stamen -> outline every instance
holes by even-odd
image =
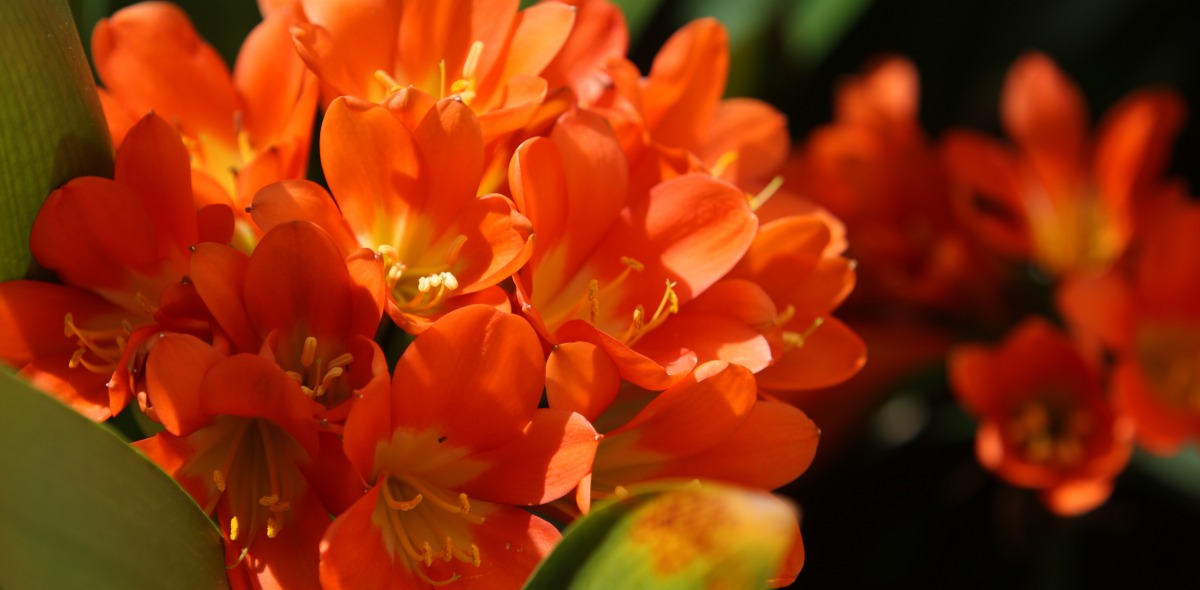
[[[481,565],[481,560],[479,548],[476,544],[471,544],[472,556],[472,560],[475,566],[478,567]]]
[[[387,516],[392,526],[393,530],[406,554],[411,558],[415,560],[421,560],[422,556],[416,551],[404,528],[399,516],[399,513],[394,510],[387,510]],[[389,486],[385,484],[383,488],[385,498],[385,502],[390,494],[388,490]]]
[[[268,507],[272,506],[279,502],[279,497],[273,494],[272,495],[264,496],[259,499],[259,503],[261,506]]]
[[[336,357],[329,363],[330,371],[344,367],[354,361],[351,353],[344,353]]]
[[[376,70],[374,73],[374,78],[386,88],[386,92],[390,95],[396,93],[402,89],[401,85],[390,75],[382,70]]]
[[[471,79],[475,77],[481,55],[483,48],[483,42],[477,39],[471,46],[463,66],[462,73],[464,78]]]
[[[224,474],[219,470],[214,470],[213,475],[214,484],[220,492],[224,492],[226,488],[226,480]]]
[[[729,150],[722,154],[710,169],[710,173],[715,177],[720,177],[726,171],[729,166],[738,161],[739,157],[739,153],[735,150]]]
[[[433,553],[429,542],[425,541],[423,544],[423,561],[426,567],[430,567],[432,564],[432,557]]]
[[[598,280],[592,279],[589,283],[589,289],[587,299],[590,303],[589,317],[592,324],[596,324],[599,313],[599,303],[598,299],[599,289],[599,285]]]
[[[280,528],[278,523],[273,516],[267,518],[267,537],[273,539],[278,535]]]
[[[300,373],[293,371],[286,371],[285,375],[293,380],[298,383],[303,384],[303,377]]]
[[[749,203],[752,211],[756,211],[766,203],[769,199],[775,195],[784,182],[783,176],[777,176],[772,179],[770,183],[760,191],[757,195],[749,197]]]
[[[817,317],[807,329],[802,332],[786,331],[782,332],[782,337],[787,350],[804,346],[805,343],[812,335],[824,322],[824,317]]]
[[[230,530],[229,537],[231,541],[236,541],[239,535],[239,522],[237,517],[233,516],[230,520]]]
[[[310,336],[305,339],[301,359],[301,363],[304,368],[309,368],[315,359],[317,344],[315,337]]]
[[[386,484],[383,488],[384,495],[386,504],[394,510],[407,511],[411,510],[418,506],[423,500],[423,495],[419,493],[411,499],[406,501],[398,500],[394,497],[390,488],[390,484]]]
[[[446,257],[446,267],[452,267],[456,263],[467,240],[465,235],[459,234],[454,240],[449,247],[447,256]]]
[[[451,537],[447,535],[444,540],[444,548],[443,561],[448,562],[452,560],[454,556],[453,547],[453,542]]]

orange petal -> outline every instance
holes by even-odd
[[[396,563],[384,542],[383,532],[373,519],[379,503],[380,487],[386,481],[381,479],[376,485],[330,524],[320,544],[319,574],[321,587],[331,590],[353,590],[390,588],[392,582],[403,578],[407,572],[404,567]]]
[[[837,91],[835,108],[837,121],[881,129],[912,124],[916,122],[919,102],[919,81],[916,69],[910,60],[900,57],[888,57],[873,66],[863,75],[841,86]]]
[[[557,2],[547,2],[534,5],[516,14],[503,64],[489,72],[487,80],[494,88],[503,88],[514,78],[520,75],[538,75],[552,61],[566,41],[572,29],[576,12],[573,7]]]
[[[452,80],[457,78],[467,54],[468,47],[473,41],[471,27],[465,26],[472,21],[472,3],[464,0],[448,0],[440,2],[404,2],[401,8],[402,12],[399,22],[398,35],[393,28],[392,37],[385,39],[386,45],[376,45],[376,47],[396,48],[395,62],[405,81],[427,91],[436,91],[440,75],[439,65],[444,61],[448,78]],[[365,42],[359,41],[359,51],[379,51],[367,47]],[[384,53],[379,58],[390,57],[390,53]],[[357,34],[348,29],[347,34]]]
[[[658,53],[645,83],[642,111],[647,126],[656,142],[697,152],[708,135],[708,128],[714,116],[725,86],[729,63],[728,34],[723,25],[710,17],[691,22],[674,34]]]
[[[286,519],[283,530],[274,538],[261,535],[256,537],[243,558],[239,545],[225,541],[225,559],[227,563],[238,563],[239,567],[228,573],[231,580],[241,573],[251,580],[252,588],[315,588],[318,574],[319,545],[329,524],[329,512],[307,485],[301,493],[289,498],[290,508],[280,518]],[[225,523],[229,521],[220,514],[217,518]]]
[[[257,246],[246,269],[245,292],[245,306],[250,318],[260,335],[276,330],[297,330],[320,341],[326,339],[341,340],[348,335],[351,306],[350,274],[342,251],[322,229],[306,221],[291,221],[273,228]]]
[[[246,275],[249,260],[247,256],[227,246],[216,244],[198,244],[192,255],[189,275],[196,290],[221,330],[232,342],[238,352],[258,352],[265,332],[260,333],[255,327],[247,311],[244,299]]]
[[[356,96],[375,101],[382,97],[385,89],[372,78],[376,69],[392,73],[397,51],[397,32],[401,26],[400,7],[397,3],[383,0],[301,0],[303,11],[309,22],[323,29],[323,35],[311,35],[312,29],[306,31],[293,29],[301,56],[311,69],[340,95]],[[335,79],[328,74],[338,74]]]
[[[1059,310],[1069,321],[1073,327],[1098,338],[1107,346],[1116,350],[1124,349],[1132,343],[1134,335],[1135,307],[1134,295],[1131,288],[1119,274],[1113,272],[1101,277],[1067,276],[1062,279],[1056,294],[1056,303]]]
[[[831,386],[845,381],[857,373],[866,362],[866,347],[860,338],[848,327],[836,318],[827,315],[820,326],[804,338],[803,344],[786,352],[771,366],[757,374],[758,384],[765,389],[784,391],[800,389],[814,389]]]
[[[138,4],[118,11],[114,16],[98,23],[92,37],[92,56],[98,75],[109,93],[130,112],[139,115],[152,111],[171,121],[176,121],[184,134],[194,138],[204,135],[234,146],[232,118],[237,102],[229,72],[221,56],[199,37],[183,10],[171,4],[154,2]]]
[[[357,250],[359,245],[355,237],[332,197],[325,190],[315,183],[305,180],[287,180],[264,187],[256,193],[249,209],[254,221],[264,233],[285,221],[306,220],[320,226],[347,255]]]
[[[392,385],[394,426],[416,432],[439,431],[446,437],[446,444],[469,449],[483,450],[498,446],[519,435],[536,408],[544,386],[545,368],[541,345],[531,327],[523,319],[482,306],[472,306],[453,311],[441,318],[413,341],[396,366]]]
[[[1015,254],[1029,254],[1033,246],[1029,233],[1027,213],[1022,201],[1022,183],[1017,174],[1016,163],[1012,154],[990,139],[972,132],[950,131],[942,139],[942,159],[950,176],[958,185],[955,204],[967,223],[972,225],[980,235],[998,249]]]
[[[551,351],[547,360],[546,392],[550,407],[576,412],[593,421],[612,401],[616,395],[621,381],[617,368],[602,349],[590,342],[568,342],[555,346]]]
[[[1061,516],[1076,516],[1087,512],[1103,504],[1111,494],[1114,485],[1110,478],[1091,480],[1074,480],[1063,483],[1043,491],[1040,496],[1043,503],[1052,511]]]
[[[774,301],[780,302],[793,291],[798,279],[805,276],[816,267],[831,236],[828,226],[818,217],[813,215],[785,217],[762,225],[745,255],[730,273],[730,277],[747,279],[756,283],[766,291]]]
[[[460,489],[472,497],[478,497],[486,501],[514,505],[528,505],[543,504],[563,496],[576,487],[582,478],[590,472],[599,438],[591,424],[583,416],[570,411],[548,408],[537,410],[521,434],[501,447],[468,456],[466,461],[477,461],[488,467],[484,472],[461,485]]]
[[[317,455],[320,447],[314,413],[324,408],[303,394],[298,383],[286,376],[281,368],[267,358],[249,354],[238,354],[219,361],[209,370],[200,385],[200,408],[208,415],[227,415],[266,419],[287,431],[311,457]]]
[[[1139,91],[1125,98],[1107,113],[1101,125],[1095,150],[1093,169],[1099,194],[1111,211],[1129,214],[1128,208],[1138,192],[1157,181],[1169,159],[1171,143],[1184,124],[1186,106],[1181,97],[1173,91],[1162,89]]]
[[[417,185],[420,157],[409,130],[387,109],[361,101],[343,98],[333,102],[327,111],[322,125],[321,142],[321,162],[329,185],[349,226],[357,233],[395,244],[393,233],[404,231],[425,197]]]
[[[208,344],[190,335],[170,333],[162,333],[154,342],[146,361],[146,393],[157,417],[167,431],[177,436],[186,436],[211,421],[211,415],[202,408],[205,393],[200,386],[212,367],[222,360],[221,356]]]
[[[306,146],[310,137],[317,104],[318,87],[314,75],[308,71],[296,50],[289,27],[295,19],[291,10],[285,9],[270,13],[246,38],[239,52],[233,75],[233,82],[242,100],[243,124],[256,148],[262,148],[288,137],[300,137]]]
[[[1082,181],[1088,123],[1087,109],[1082,95],[1078,89],[1047,56],[1039,53],[1026,53],[1009,68],[1001,100],[1001,116],[1007,132],[1026,153],[1050,190],[1051,195],[1060,194],[1065,190],[1078,187]]]
[[[71,353],[58,353],[39,357],[20,368],[16,375],[38,389],[54,397],[89,419],[96,422],[103,422],[112,416],[109,392],[105,384],[112,375],[92,372],[82,367],[70,368]]]
[[[760,489],[769,490],[783,486],[803,474],[811,464],[816,454],[820,430],[802,411],[788,404],[760,400],[750,411],[738,429],[707,450],[696,454],[663,462],[663,468],[655,477],[712,479]]]
[[[0,358],[14,366],[22,366],[39,357],[54,354],[66,354],[68,358],[78,347],[77,340],[63,335],[64,321],[67,314],[71,314],[75,323],[87,329],[118,329],[130,314],[88,291],[67,286],[24,280],[0,282]]]
[[[633,350],[621,342],[582,320],[574,320],[564,324],[554,335],[557,342],[561,343],[581,341],[591,343],[603,350],[617,367],[620,377],[645,389],[656,390],[665,389],[683,378],[692,371],[698,362],[695,354],[689,352],[681,356],[669,365],[665,366]]]
[[[1113,403],[1116,410],[1132,419],[1138,444],[1153,453],[1165,456],[1176,454],[1188,439],[1195,438],[1200,429],[1200,421],[1184,412],[1174,411],[1160,400],[1147,382],[1141,366],[1131,359],[1121,359],[1113,373]]]
[[[435,228],[447,227],[461,209],[477,196],[477,190],[483,169],[483,139],[479,121],[470,108],[460,101],[452,99],[444,99],[428,112],[418,127],[413,130],[413,138],[420,153],[422,165],[420,172],[423,193],[417,200],[426,223]]]
[[[772,356],[771,346],[761,330],[727,314],[686,310],[672,317],[637,341],[634,346],[638,352],[663,364],[668,364],[688,352],[694,353],[699,362],[719,360],[739,365],[753,372],[761,371],[771,364]]]
[[[736,160],[719,176],[741,186],[744,181],[767,180],[779,172],[790,151],[790,138],[785,117],[778,110],[764,102],[754,99],[737,98],[722,101],[716,110],[704,145],[697,155],[709,166],[713,166],[729,153],[736,154]]]
[[[182,250],[198,241],[195,214],[197,204],[192,197],[190,158],[178,132],[163,119],[155,115],[147,115],[131,128],[117,152],[114,175],[116,181],[126,186],[153,220],[157,234],[158,252],[164,256],[173,249]]]

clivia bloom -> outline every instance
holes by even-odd
[[[298,54],[323,83],[326,105],[338,96],[350,96],[379,103],[403,88],[413,87],[436,98],[457,97],[479,116],[486,140],[526,125],[547,94],[547,83],[538,76],[558,52],[572,28],[574,8],[554,1],[519,10],[517,0],[481,3],[464,0],[425,1],[407,0],[372,0],[351,3],[322,0],[300,0],[306,20],[292,28]]]
[[[1109,111],[1094,139],[1088,137],[1086,105],[1080,92],[1046,56],[1034,52],[1021,57],[1008,71],[1001,104],[1001,119],[1017,151],[972,132],[951,132],[944,140],[945,162],[957,186],[960,212],[995,248],[1029,258],[1051,274],[1101,274],[1125,251],[1148,201],[1157,200],[1168,187],[1160,176],[1169,156],[1169,143],[1184,121],[1184,104],[1173,91],[1145,90],[1129,96]]]
[[[322,226],[347,255],[365,246],[377,252],[386,268],[387,314],[408,332],[419,332],[442,313],[467,304],[484,303],[507,311],[508,295],[496,285],[516,272],[532,253],[532,229],[510,200],[497,193],[476,197],[483,166],[483,142],[478,118],[460,100],[437,100],[415,89],[405,89],[391,96],[382,106],[351,98],[338,99],[330,106],[322,127],[322,164],[336,203],[320,185],[307,181],[290,181],[268,186],[255,197],[250,213],[263,230],[290,219],[307,219]]]
[[[1104,277],[1068,281],[1059,291],[1059,303],[1064,314],[1081,330],[1100,339],[1116,356],[1112,387],[1114,407],[1134,421],[1137,442],[1153,453],[1175,454],[1187,441],[1200,439],[1200,269],[1194,256],[1200,246],[1200,209],[1190,205],[1176,209],[1145,234],[1127,269],[1123,265]]]
[[[184,279],[188,272],[189,248],[203,241],[228,242],[232,231],[232,214],[226,204],[204,206],[193,199],[187,153],[176,131],[158,116],[149,114],[130,129],[117,151],[114,180],[94,177],[76,178],[49,195],[33,224],[30,248],[39,263],[57,273],[64,286],[25,280],[0,283],[0,359],[19,368],[22,376],[94,420],[101,421],[120,411],[131,397],[130,382],[138,378],[144,358],[143,340],[162,328],[204,334],[208,330],[193,288]]]
[[[1112,490],[1112,479],[1124,468],[1132,453],[1132,429],[1128,419],[1115,413],[1105,399],[1097,363],[1088,357],[1065,335],[1036,317],[1021,324],[993,351],[977,345],[962,346],[950,355],[948,368],[951,385],[959,400],[981,420],[976,439],[976,452],[979,463],[1014,485],[1039,490],[1041,499],[1049,509],[1064,516],[1086,512],[1105,502]]]
[[[249,257],[226,245],[200,244],[192,256],[193,285],[213,318],[214,345],[190,335],[160,332],[149,350],[142,387],[146,414],[162,423],[166,431],[134,444],[175,478],[208,513],[216,512],[227,539],[228,559],[261,581],[307,580],[310,586],[317,575],[317,544],[328,523],[328,513],[348,506],[357,483],[344,459],[340,461],[339,426],[357,397],[387,391],[388,375],[382,353],[371,339],[382,313],[381,273],[372,254],[365,262],[345,261],[339,248],[317,226],[302,220],[273,227]]]
[[[345,452],[370,491],[332,523],[321,544],[321,584],[327,589],[428,588],[452,582],[463,588],[517,588],[561,536],[551,524],[514,506],[540,504],[556,499],[573,489],[590,469],[598,438],[592,426],[579,414],[559,409],[537,409],[543,386],[544,364],[542,349],[536,334],[523,319],[483,306],[471,306],[448,313],[415,338],[395,368],[391,392],[371,394],[358,401],[346,422]]]
[[[99,94],[116,143],[136,120],[151,110],[178,127],[191,157],[196,192],[207,202],[232,204],[239,217],[236,246],[248,251],[261,235],[242,211],[259,188],[274,181],[305,176],[318,89],[315,77],[306,69],[293,48],[288,27],[293,19],[289,9],[270,14],[250,33],[242,47],[232,76],[219,54],[199,37],[185,13],[177,6],[161,2],[144,2],[123,9],[96,25],[91,48],[96,69],[103,86]]]
[[[734,186],[705,174],[691,174],[664,181],[641,193],[629,187],[624,156],[606,120],[593,113],[579,110],[562,115],[549,138],[533,138],[520,146],[510,166],[510,184],[519,209],[528,215],[538,235],[533,256],[517,278],[518,294],[533,322],[550,343],[589,340],[613,350],[634,348],[688,302],[702,293],[734,266],[752,242],[757,223],[744,194]],[[619,357],[668,367],[679,378],[698,362],[693,352],[675,347],[651,361],[638,354],[616,353]]]

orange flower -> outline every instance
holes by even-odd
[[[1196,380],[1200,362],[1200,270],[1193,256],[1200,245],[1200,208],[1186,204],[1165,217],[1145,235],[1128,268],[1120,267],[1104,277],[1071,280],[1059,292],[1059,306],[1075,326],[1093,335],[1115,352],[1117,362],[1113,378],[1114,407],[1134,421],[1138,443],[1158,454],[1174,454],[1187,440],[1200,437],[1200,381]]]
[[[743,193],[730,184],[702,173],[677,177],[640,192],[627,184],[625,159],[606,121],[594,113],[573,110],[560,119],[549,138],[533,138],[519,147],[510,167],[510,183],[519,208],[528,214],[538,235],[533,256],[519,276],[518,291],[528,314],[550,342],[587,340],[606,347],[611,353],[641,364],[658,362],[680,377],[695,365],[696,355],[684,349],[664,350],[653,362],[634,352],[616,352],[617,348],[637,347],[637,343],[731,270],[752,242],[757,223]]]
[[[207,327],[193,288],[185,281],[190,247],[202,241],[229,242],[233,217],[227,205],[200,206],[193,200],[186,152],[176,132],[158,116],[148,115],[130,129],[116,154],[115,180],[94,177],[76,178],[49,195],[33,225],[30,248],[40,264],[57,273],[65,286],[29,281],[12,281],[0,284],[0,359],[21,369],[21,375],[96,421],[101,421],[120,411],[132,395],[128,384],[142,371],[143,339],[162,328],[205,334]]]
[[[243,45],[232,78],[220,55],[198,37],[186,14],[173,4],[147,1],[124,9],[98,23],[93,35],[92,52],[96,70],[104,86],[100,97],[116,143],[131,123],[152,110],[174,124],[182,134],[191,156],[196,192],[208,202],[233,204],[239,216],[237,246],[248,251],[260,235],[241,211],[260,187],[282,179],[304,177],[318,89],[315,79],[296,55],[287,29],[292,19],[290,10],[275,11],[253,30]]]
[[[191,269],[197,292],[212,314],[216,347],[190,335],[159,332],[148,355],[143,383],[146,414],[162,423],[165,432],[134,444],[175,478],[208,513],[215,510],[227,540],[227,557],[242,569],[233,580],[252,579],[254,588],[266,583],[313,586],[317,575],[317,545],[328,524],[328,511],[341,511],[362,493],[340,449],[340,423],[357,397],[387,390],[388,376],[383,354],[371,339],[381,315],[381,296],[357,283],[354,277],[372,274],[352,261],[348,264],[332,241],[316,225],[298,220],[271,229],[249,258],[228,246],[202,243],[193,254]],[[381,274],[371,255],[375,276]],[[246,352],[226,356],[228,350]]]
[[[785,117],[773,107],[755,99],[739,98],[723,100],[729,62],[728,33],[718,21],[708,18],[695,21],[676,32],[658,53],[647,76],[643,78],[631,62],[621,59],[610,60],[605,71],[610,81],[609,90],[585,106],[603,114],[611,121],[629,159],[634,186],[652,183],[675,174],[704,170],[750,191],[758,191],[777,174],[787,155],[790,144]]]
[[[1115,414],[1104,398],[1097,364],[1082,353],[1071,340],[1042,320],[1034,318],[1021,323],[997,349],[989,350],[975,345],[959,347],[949,358],[949,380],[959,400],[981,420],[976,440],[977,457],[982,465],[1014,485],[1040,490],[1043,503],[1057,514],[1072,515],[1089,511],[1105,501],[1112,490],[1112,480],[1125,466],[1132,452],[1132,430],[1127,419]]]
[[[1109,112],[1094,139],[1088,139],[1086,106],[1079,91],[1044,54],[1026,54],[1012,66],[1006,79],[1000,112],[1006,130],[1018,148],[1017,152],[971,132],[953,132],[945,138],[945,160],[958,186],[959,205],[967,220],[997,248],[1031,259],[1049,273],[1101,274],[1125,249],[1133,233],[1140,202],[1160,195],[1165,184],[1160,177],[1169,153],[1169,143],[1182,124],[1184,107],[1179,97],[1167,90],[1147,90],[1131,95]]]
[[[358,402],[346,423],[345,450],[363,480],[375,483],[369,492],[333,523],[322,542],[321,581],[325,588],[429,588],[453,581],[466,588],[517,588],[560,537],[554,526],[512,505],[542,504],[569,492],[589,470],[599,437],[583,417],[570,411],[537,408],[543,387],[544,361],[538,337],[523,319],[481,306],[470,306],[447,314],[416,338],[395,369],[391,393],[370,394]]]
[[[457,99],[436,100],[412,88],[395,93],[381,106],[350,98],[337,99],[329,108],[322,128],[322,162],[336,202],[319,186],[309,181],[291,181],[270,186],[258,194],[250,210],[254,220],[265,230],[287,219],[307,219],[322,225],[347,254],[365,246],[376,250],[386,266],[387,312],[403,329],[417,333],[444,312],[472,303],[484,303],[507,311],[508,295],[496,285],[516,272],[532,253],[532,229],[507,198],[497,194],[475,196],[483,168],[483,144],[478,118]]]
[[[546,3],[518,11],[518,1],[479,3],[462,0],[431,2],[396,0],[372,0],[350,3],[325,0],[301,0],[308,22],[298,24],[292,29],[299,54],[325,86],[325,103],[330,103],[336,96],[352,96],[379,103],[400,89],[411,86],[437,98],[456,96],[478,114],[487,140],[525,125],[547,94],[547,84],[538,75],[555,56],[571,30],[575,10],[562,3]]]

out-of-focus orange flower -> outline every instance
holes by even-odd
[[[447,314],[416,338],[397,364],[391,391],[367,396],[358,402],[346,423],[345,450],[363,480],[372,484],[371,490],[331,525],[322,543],[321,578],[324,588],[428,588],[452,581],[464,588],[517,588],[560,537],[553,525],[514,506],[548,503],[572,490],[590,469],[599,436],[581,415],[565,410],[537,407],[544,384],[544,359],[540,342],[531,327],[520,317],[473,305]]]
[[[1029,257],[1050,274],[1101,274],[1124,252],[1136,225],[1140,201],[1152,200],[1165,189],[1161,175],[1169,154],[1169,144],[1183,123],[1184,102],[1169,90],[1143,90],[1128,97],[1109,111],[1094,138],[1089,138],[1086,105],[1080,92],[1046,55],[1033,53],[1021,57],[1009,70],[1001,102],[1001,118],[1008,135],[1016,143],[1016,151],[980,135],[964,131],[949,133],[945,139],[945,160],[956,183],[958,206],[968,222],[996,247],[1014,255]]]
[[[835,122],[813,132],[786,172],[784,190],[815,202],[843,221],[850,236],[849,255],[859,263],[859,283],[851,300],[861,306],[908,304],[945,313],[976,314],[983,308],[995,306],[987,299],[994,294],[997,270],[955,215],[944,171],[918,122],[919,82],[915,67],[903,58],[886,58],[840,86],[836,95]],[[788,197],[781,193],[768,206],[777,205]]]
[[[517,205],[529,216],[538,235],[533,256],[519,275],[519,291],[532,319],[550,342],[589,340],[621,358],[645,366],[649,360],[636,352],[617,352],[636,344],[728,272],[744,254],[755,236],[756,220],[743,193],[734,186],[703,173],[672,178],[641,192],[628,184],[624,156],[606,121],[594,113],[574,110],[560,118],[549,138],[533,138],[520,146],[510,168],[510,182]],[[697,363],[693,350],[659,347],[656,361],[680,377]]]
[[[1036,318],[1023,321],[995,350],[975,345],[961,346],[950,355],[948,368],[951,385],[960,402],[981,419],[975,444],[979,463],[1014,485],[1039,490],[1043,503],[1057,514],[1072,515],[1089,511],[1105,501],[1112,491],[1112,478],[1124,468],[1132,453],[1132,428],[1128,420],[1114,412],[1105,399],[1098,367],[1066,336],[1044,321]]]
[[[452,99],[437,100],[415,89],[405,89],[391,96],[382,106],[347,97],[336,101],[328,109],[322,131],[322,162],[335,202],[323,188],[309,181],[289,181],[267,187],[256,196],[250,214],[264,230],[286,220],[305,219],[320,224],[348,255],[363,246],[378,252],[386,268],[387,313],[401,328],[414,333],[424,329],[433,319],[450,310],[477,302],[508,310],[508,296],[497,284],[512,275],[527,261],[532,251],[532,229],[510,200],[498,194],[475,196],[483,169],[483,143],[478,119],[462,102]]]
[[[94,177],[76,178],[49,195],[33,224],[30,249],[40,264],[56,272],[65,285],[13,280],[0,286],[0,359],[19,368],[21,375],[93,419],[102,421],[122,409],[132,394],[129,385],[142,370],[145,339],[161,327],[184,332],[206,333],[204,314],[193,287],[182,279],[188,274],[189,248],[203,241],[229,242],[233,216],[227,205],[202,206],[193,200],[187,154],[177,132],[158,116],[149,114],[129,130],[116,155],[115,180]]]
[[[103,84],[101,100],[115,142],[119,142],[131,124],[152,110],[173,124],[182,135],[191,157],[196,193],[210,203],[231,203],[239,217],[235,245],[244,250],[251,249],[260,235],[242,211],[259,187],[280,180],[305,176],[318,91],[317,81],[297,56],[290,38],[291,10],[274,11],[248,35],[232,75],[216,51],[198,36],[186,14],[175,5],[159,2],[144,2],[121,10],[98,23],[93,34],[92,53],[96,70]]]
[[[1128,267],[1120,267],[1104,277],[1071,280],[1059,291],[1059,305],[1073,325],[1094,336],[1116,353],[1117,362],[1113,378],[1114,407],[1134,420],[1138,442],[1154,453],[1174,454],[1186,441],[1200,438],[1200,268],[1194,255],[1200,248],[1200,208],[1188,204],[1177,209],[1139,238],[1140,243]]]
[[[611,84],[608,90],[586,106],[603,114],[611,121],[629,159],[634,187],[649,184],[676,174],[704,170],[750,191],[757,191],[775,176],[786,159],[790,144],[785,117],[774,108],[759,100],[745,98],[723,99],[729,63],[728,33],[718,20],[707,18],[694,21],[674,34],[656,56],[649,74],[643,78],[632,63],[623,59],[611,59],[605,70]]]
[[[537,110],[549,87],[539,75],[561,48],[571,30],[575,9],[565,4],[549,2],[518,11],[517,0],[481,3],[468,0],[424,1],[402,0],[370,0],[352,3],[327,0],[301,0],[307,21],[293,27],[294,40],[301,57],[324,84],[326,105],[338,96],[352,96],[379,103],[402,88],[412,86],[436,98],[457,97],[479,115],[485,138],[490,139],[525,125]]]
[[[382,353],[371,339],[382,313],[382,295],[355,282],[354,262],[347,263],[338,247],[315,225],[299,220],[272,228],[249,258],[226,245],[200,244],[192,257],[193,284],[212,316],[216,347],[191,335],[159,332],[148,354],[142,388],[146,414],[161,423],[166,431],[134,444],[175,478],[209,514],[215,510],[226,537],[229,561],[242,569],[230,578],[252,588],[271,583],[315,587],[319,540],[327,527],[329,511],[339,512],[361,495],[361,487],[340,451],[339,426],[356,398],[378,391],[383,396],[390,381]],[[381,273],[371,255],[377,286]]]

